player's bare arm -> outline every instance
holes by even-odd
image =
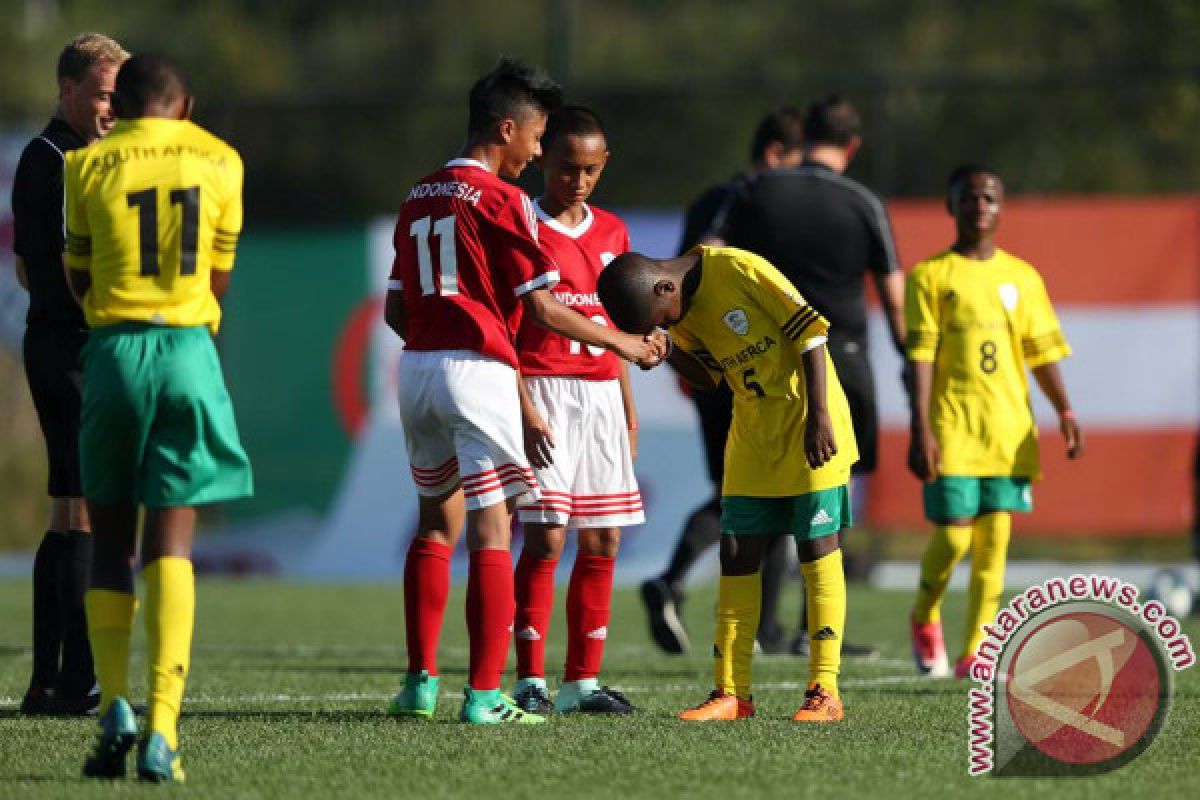
[[[692,386],[697,389],[704,391],[716,389],[719,383],[695,355],[679,347],[673,347],[669,352],[667,360],[671,367]]]
[[[805,455],[810,467],[817,469],[827,463],[838,451],[827,406],[826,379],[826,358],[827,346],[823,343],[804,351],[801,357],[803,366],[808,408],[806,417],[804,437]]]
[[[638,453],[638,435],[639,427],[636,406],[627,364],[622,362],[621,371],[618,379],[621,392],[631,453],[631,457],[636,460]]]
[[[230,285],[231,270],[223,270],[213,269],[210,273],[210,288],[214,296],[218,302],[222,301]]]
[[[933,362],[910,360],[913,382],[913,392],[911,414],[911,436],[908,460],[908,468],[922,482],[931,482],[937,478],[940,465],[940,454],[936,439],[933,435],[929,423],[929,411],[932,394],[933,374]]]
[[[905,331],[904,308],[905,276],[902,270],[897,269],[885,274],[871,272],[882,307],[894,347],[901,356],[905,356]]]
[[[544,469],[553,463],[554,436],[549,425],[537,409],[530,396],[523,378],[518,374],[517,383],[521,409],[524,438],[524,447],[527,457],[535,468]]]
[[[68,286],[76,300],[81,306],[85,296],[91,287],[91,277],[90,272],[83,270],[69,269],[65,269]]]
[[[540,288],[528,292],[522,296],[525,309],[536,323],[558,334],[585,344],[608,349],[626,360],[645,368],[653,367],[661,361],[664,352],[659,340],[623,333],[595,323],[558,301],[549,289]]]
[[[407,321],[402,291],[390,290],[386,294],[384,313],[385,323],[402,339],[406,339]]]
[[[1082,455],[1085,448],[1084,435],[1071,408],[1065,385],[1057,363],[1048,363],[1033,368],[1032,372],[1039,386],[1058,414],[1060,429],[1066,441],[1068,458],[1075,459]]]
[[[19,285],[28,292],[29,287],[27,269],[22,257],[18,255],[19,256],[15,256],[14,267],[16,277]]]

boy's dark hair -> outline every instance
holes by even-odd
[[[648,333],[652,327],[649,321],[653,312],[654,290],[657,275],[655,263],[635,251],[616,256],[600,274],[597,283],[597,292],[608,316],[618,328],[626,332],[640,334]]]
[[[768,146],[775,141],[783,145],[785,151],[791,151],[801,147],[804,140],[804,120],[799,110],[792,106],[783,106],[773,110],[761,119],[754,132],[751,148],[751,162],[757,162],[762,159]]]
[[[832,145],[844,147],[855,137],[860,135],[861,127],[860,117],[851,103],[841,95],[832,94],[814,102],[808,108],[804,125],[804,137],[806,145]]]
[[[169,57],[154,53],[139,53],[126,60],[119,70],[115,80],[113,99],[114,111],[118,117],[128,119],[143,116],[146,108],[151,102],[171,102],[189,93],[186,75]]]
[[[541,67],[530,67],[511,57],[502,57],[496,66],[472,86],[469,95],[469,109],[468,134],[484,133],[504,118],[519,119],[531,110],[550,114],[562,105],[562,89]]]
[[[566,135],[590,135],[594,134],[605,135],[605,130],[602,121],[594,111],[583,106],[569,105],[559,109],[550,115],[541,142],[543,151],[547,151]]]
[[[966,162],[955,167],[950,174],[947,183],[947,195],[952,195],[956,188],[971,176],[980,174],[989,175],[1000,178],[999,173],[988,165],[981,162]]]

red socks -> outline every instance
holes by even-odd
[[[505,665],[516,604],[511,556],[507,550],[471,551],[466,604],[467,625],[470,637],[469,685],[476,690],[499,689]],[[451,548],[420,536],[410,544],[404,571],[406,633],[410,672],[437,675],[436,655],[449,588]],[[567,603],[568,641],[564,680],[571,682],[599,675],[609,621],[615,558],[578,554],[569,584]],[[555,561],[522,555],[517,566],[515,584],[521,601],[515,617],[518,677],[544,677],[544,650],[553,606]]]
[[[616,558],[579,554],[576,558],[569,584],[567,602],[568,642],[564,680],[571,681],[597,677],[600,671],[610,615],[611,595]]]
[[[450,582],[451,547],[424,537],[415,537],[411,543],[407,554],[404,571],[405,618],[409,672],[414,674],[426,669],[431,676],[437,675],[436,656]]]
[[[514,624],[514,633],[516,640],[517,678],[544,677],[545,640],[548,633],[554,599],[554,578],[557,559],[542,559],[523,550],[515,571],[516,614]]]
[[[515,609],[513,572],[511,554],[506,550],[485,549],[471,552],[466,603],[466,614],[470,643],[469,685],[474,690],[499,689],[507,657]]]

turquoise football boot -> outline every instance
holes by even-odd
[[[464,690],[465,699],[460,714],[460,721],[475,725],[514,724],[526,725],[541,724],[546,721],[544,716],[527,712],[518,707],[514,700],[497,689],[489,690],[475,690],[467,686]]]
[[[158,732],[152,732],[139,742],[137,761],[138,779],[143,782],[164,783],[168,782],[183,783],[185,778],[179,751],[170,749],[164,736]]]
[[[123,778],[126,774],[126,759],[137,738],[137,724],[133,710],[124,698],[117,697],[110,704],[108,708],[98,721],[99,729],[98,740],[92,755],[88,757],[83,768],[84,777],[105,778]]]
[[[403,689],[390,699],[388,711],[389,716],[431,718],[435,712],[438,696],[439,680],[438,676],[430,676],[427,670],[416,673],[405,673]]]

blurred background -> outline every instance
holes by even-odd
[[[391,218],[411,183],[453,155],[464,137],[466,88],[504,52],[545,65],[567,88],[570,101],[592,105],[606,121],[613,156],[594,201],[627,217],[637,250],[670,255],[677,245],[682,208],[704,188],[745,168],[752,128],[767,109],[841,91],[864,117],[864,148],[848,173],[886,198],[905,268],[950,244],[953,230],[939,199],[949,170],[963,160],[985,160],[1004,176],[1010,195],[999,243],[1041,269],[1076,353],[1063,368],[1091,449],[1084,461],[1067,465],[1049,410],[1038,403],[1047,480],[1038,487],[1036,513],[1020,522],[1013,550],[1030,558],[1165,563],[1187,562],[1195,508],[1194,462],[1200,405],[1200,6],[1188,0],[1021,0],[989,4],[952,1],[842,0],[835,2],[580,0],[444,0],[105,2],[97,0],[2,0],[0,15],[0,549],[22,554],[42,535],[46,510],[43,448],[19,361],[24,296],[13,280],[8,186],[21,146],[46,123],[55,104],[54,64],[64,42],[85,29],[109,33],[131,50],[162,50],[183,61],[199,99],[195,119],[240,149],[246,163],[246,224],[220,346],[242,433],[257,472],[256,498],[209,511],[198,560],[204,568],[339,577],[397,575],[415,516],[391,379],[398,343],[379,323],[379,300],[390,261]],[[693,413],[665,369],[637,377],[643,440],[639,473],[647,496],[649,523],[629,533],[622,572],[628,581],[661,567],[686,512],[708,493]],[[873,349],[884,429],[880,472],[871,483],[859,549],[872,558],[913,559],[924,542],[917,483],[903,469],[907,419],[897,362],[876,319]]]

